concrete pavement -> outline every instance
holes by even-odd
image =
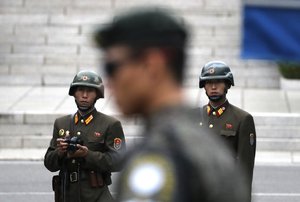
[[[51,185],[51,179],[54,174],[45,169],[42,161],[0,161],[0,171],[1,169],[0,178],[0,201],[11,202],[19,201],[26,202],[38,201],[49,202],[53,202],[53,193]],[[256,165],[254,170],[253,185],[253,197],[252,202],[299,202],[300,198],[299,187],[300,178],[299,171],[300,165],[294,165],[279,164],[275,165]],[[116,189],[117,174],[115,172],[112,176],[113,184],[109,187],[113,194],[115,193]]]

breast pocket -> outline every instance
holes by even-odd
[[[221,136],[228,137],[228,138],[233,137],[237,136],[236,135],[236,131],[230,130],[221,130]]]
[[[228,147],[231,152],[233,158],[237,158],[234,156],[236,156],[237,144],[238,139],[237,136],[237,131],[231,130],[221,130],[221,136],[225,143]]]
[[[87,145],[90,150],[95,151],[101,151],[101,152],[105,151],[106,145],[105,147],[105,142],[104,137],[92,137],[94,138],[89,138],[88,141],[88,145]]]

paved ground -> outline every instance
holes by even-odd
[[[53,202],[53,193],[51,189],[51,178],[53,174],[46,170],[43,165],[42,161],[0,161],[0,191],[0,201],[9,202],[15,202],[19,201],[26,202],[38,201],[49,202]],[[285,163],[281,163],[277,164],[257,164],[254,171],[253,194],[253,202],[296,202],[300,201],[300,193],[299,189],[300,185],[300,172],[299,174],[300,165]],[[114,186],[109,188],[114,192]]]

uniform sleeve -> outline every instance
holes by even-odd
[[[239,134],[238,149],[238,165],[244,173],[246,177],[246,181],[249,197],[250,199],[251,197],[251,192],[253,173],[254,163],[255,159],[256,145],[256,135],[254,122],[253,118],[249,113],[241,122]]]
[[[47,169],[52,172],[55,172],[61,169],[62,162],[62,158],[59,157],[58,152],[56,148],[56,140],[58,137],[57,119],[54,124],[53,130],[53,134],[52,138],[50,142],[50,146],[48,148],[44,158],[44,164]]]
[[[114,172],[118,171],[122,168],[121,167],[120,163],[125,153],[126,148],[125,139],[122,127],[120,122],[116,121],[110,125],[106,133],[106,137],[105,142],[107,149],[108,150],[104,152],[94,151],[89,150],[87,155],[85,159],[85,167],[92,169],[98,170],[104,172]]]

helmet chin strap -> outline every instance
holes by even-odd
[[[86,113],[90,112],[91,109],[93,109],[96,102],[96,99],[95,102],[90,106],[80,106],[76,99],[75,98],[75,102],[77,106],[77,107],[79,110],[80,111],[84,113],[84,114],[88,114]]]
[[[226,87],[224,94],[221,95],[209,96],[206,91],[206,94],[208,97],[210,101],[214,102],[218,102],[224,99],[227,93],[228,89]]]
[[[224,95],[220,95],[216,96],[208,96],[209,100],[213,102],[217,102],[221,101],[224,97]]]

